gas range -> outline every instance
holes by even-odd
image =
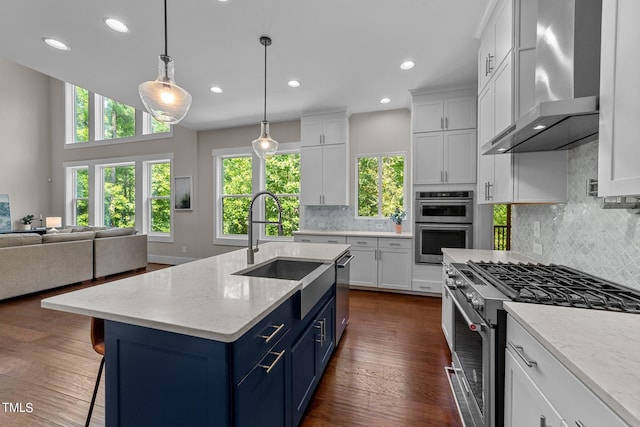
[[[470,261],[466,264],[454,263],[448,269],[445,284],[450,290],[458,290],[469,305],[485,319],[489,325],[496,325],[497,311],[502,309],[503,301],[511,301],[602,310],[635,313],[640,313],[640,291],[561,265],[551,264],[484,262]]]

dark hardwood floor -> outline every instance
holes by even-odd
[[[304,427],[329,426],[443,426],[461,426],[443,367],[450,364],[450,355],[440,328],[440,299],[434,298],[351,290],[350,308],[351,321],[327,369],[303,422]],[[119,279],[134,274],[144,274],[143,270],[7,301],[0,303],[0,426],[82,426],[86,417],[100,358],[91,348],[89,336],[89,318],[82,316],[40,308],[40,300],[46,297]],[[92,426],[104,426],[104,386],[102,381],[92,419]],[[166,267],[158,264],[150,264],[147,271]]]

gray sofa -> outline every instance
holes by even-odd
[[[77,228],[57,234],[46,234],[41,236],[34,233],[6,234],[0,235],[0,300],[54,288],[65,285],[82,282],[122,272],[147,267],[147,236],[133,234],[135,230],[129,229],[99,230],[95,231],[82,228]]]

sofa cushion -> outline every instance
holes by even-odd
[[[20,246],[33,245],[42,244],[42,238],[39,234],[35,233],[10,233],[8,234],[0,234],[0,248]]]
[[[85,240],[93,240],[95,235],[94,231],[88,231],[84,232],[67,233],[59,234],[46,234],[42,236],[42,243],[53,243],[70,241]]]
[[[103,230],[96,231],[95,236],[96,238],[113,237],[121,236],[132,235],[136,234],[136,231],[134,227],[128,227],[124,228],[115,228]]]
[[[100,226],[84,226],[72,225],[68,225],[64,227],[66,228],[64,229],[70,229],[72,233],[73,232],[82,232],[91,231],[106,230],[107,228],[108,227]]]

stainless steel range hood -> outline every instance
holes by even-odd
[[[561,150],[597,139],[599,130],[600,31],[601,27],[602,0],[539,0],[538,6],[535,83],[536,105],[522,116],[511,126],[482,147],[482,154],[493,154]]]

